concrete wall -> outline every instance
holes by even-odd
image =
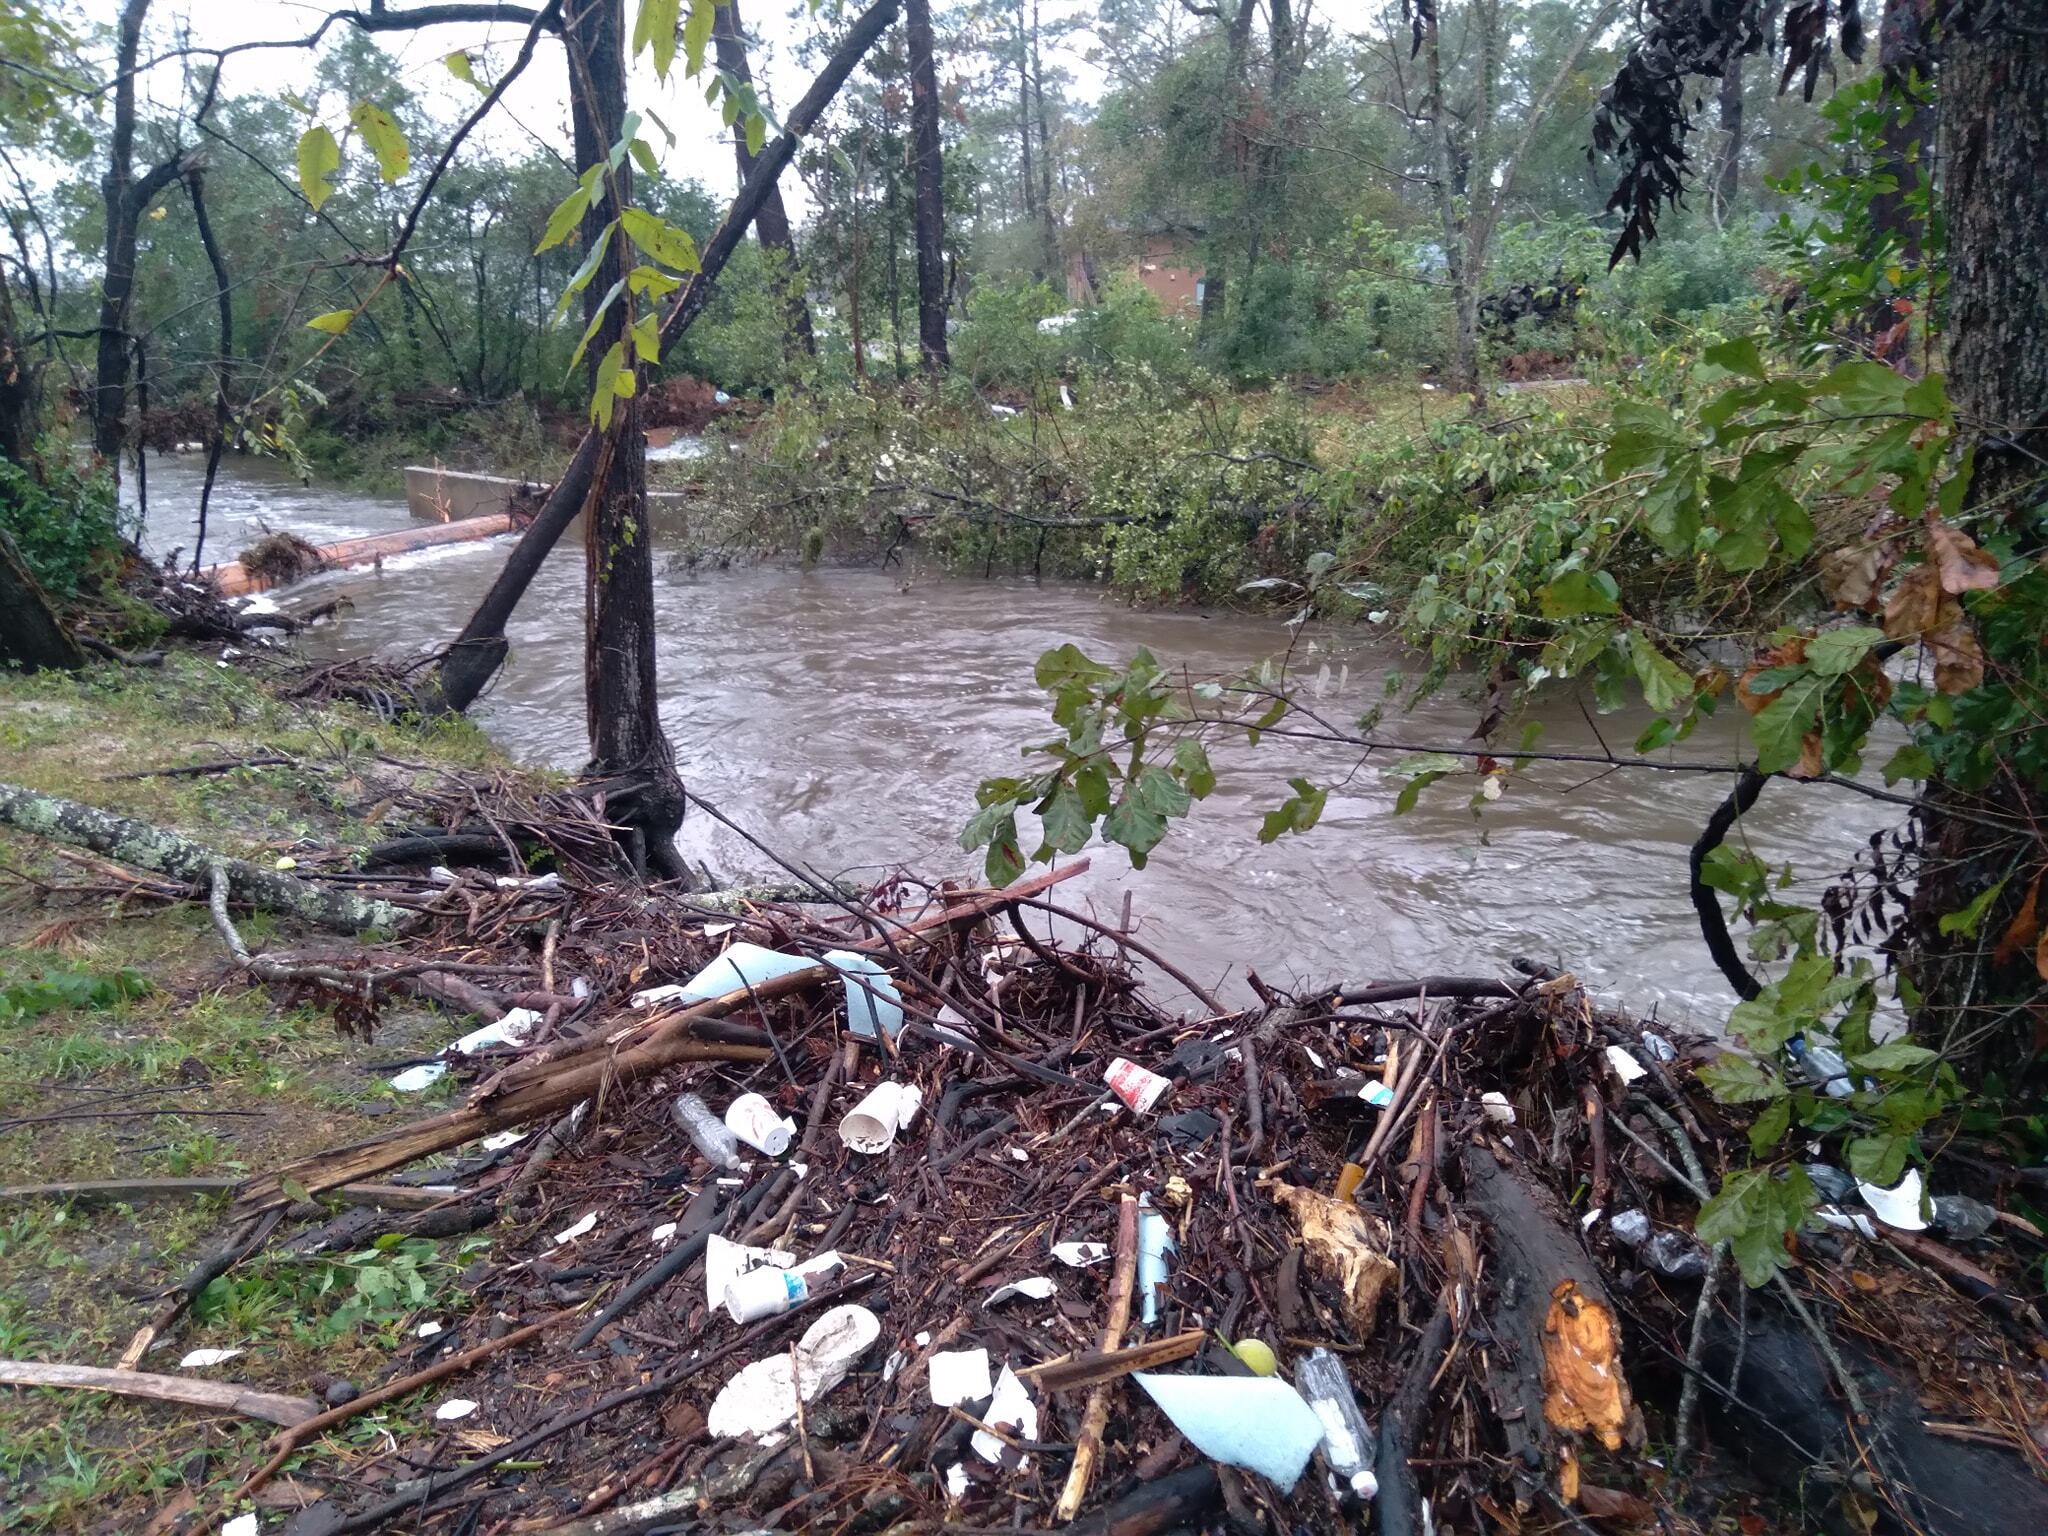
[[[425,521],[455,521],[537,508],[548,486],[513,478],[447,470],[436,466],[409,466],[404,470],[409,513]],[[660,528],[684,528],[688,499],[678,492],[649,491],[650,513]]]

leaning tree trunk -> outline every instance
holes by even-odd
[[[5,529],[0,527],[0,669],[18,668],[24,671],[51,670],[75,670],[85,663],[76,641],[58,619],[42,588],[24,563]]]
[[[787,351],[815,358],[816,342],[792,229],[779,188],[772,182],[754,217],[755,233],[763,249],[778,254],[783,268],[777,276],[784,289]],[[718,68],[743,85],[751,84],[752,78],[737,0],[728,0],[717,9],[712,29]],[[758,158],[748,147],[745,118],[735,119],[732,130],[740,187],[745,188]]]
[[[2048,453],[2048,46],[2000,12],[1977,32],[1952,35],[1940,70],[1940,139],[1947,264],[1946,377],[1957,416],[1977,432],[1970,505],[1998,517],[2019,536],[2023,553],[2039,556],[2039,536],[2029,521],[2042,497]],[[2016,1030],[2026,1028],[2024,1004],[2040,992],[2031,953],[1985,964],[1984,950],[2009,931],[2043,855],[2040,832],[2002,833],[1949,813],[1987,810],[2036,830],[2048,823],[2048,787],[2015,771],[2009,761],[1987,790],[1976,794],[1934,779],[1923,794],[1924,870],[1913,897],[1909,970],[1924,999],[1920,1026],[1930,1040],[1959,1039],[1985,1025],[1991,1053],[2031,1054]],[[2001,879],[2004,884],[1970,937],[1940,933],[1940,915],[1960,910]]]
[[[464,711],[479,697],[508,654],[505,626],[551,550],[585,505],[598,466],[602,437],[586,430],[570,462],[456,640],[450,644],[420,702],[425,712]],[[701,253],[701,265],[661,324],[663,351],[671,350],[708,305],[713,284],[798,148],[857,64],[896,17],[900,0],[877,0],[847,34],[809,90],[785,119],[783,130],[763,152],[725,218]]]
[[[656,672],[653,555],[647,517],[644,440],[637,394],[614,402],[609,432],[593,480],[586,524],[586,708],[591,757],[586,772],[605,786],[605,813],[618,829],[637,870],[652,868],[668,879],[688,876],[672,841],[684,818],[684,793],[660,719]],[[596,0],[565,18],[577,163],[597,164],[624,133],[626,64],[623,0]],[[632,260],[627,240],[613,239],[586,293],[586,323],[597,326],[589,348],[589,375],[594,389],[604,354],[626,340],[627,308],[622,299],[599,311],[607,294],[624,281]],[[592,246],[630,200],[631,164],[623,161],[606,184],[606,196],[585,215],[583,235]]]
[[[911,134],[915,163],[914,219],[920,347],[924,369],[936,375],[946,372],[950,365],[946,331],[946,300],[943,249],[943,165],[930,0],[905,0],[905,30],[909,67],[912,81]]]

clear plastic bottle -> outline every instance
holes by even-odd
[[[1312,1350],[1296,1367],[1297,1386],[1325,1428],[1322,1449],[1331,1471],[1359,1498],[1371,1498],[1378,1490],[1373,1468],[1377,1441],[1357,1402],[1343,1364],[1329,1351],[1320,1347]]]
[[[684,1093],[676,1099],[672,1108],[672,1118],[689,1136],[696,1147],[715,1167],[732,1168],[739,1165],[738,1141],[721,1117],[710,1110],[703,1100],[693,1093]]]

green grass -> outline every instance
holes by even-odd
[[[452,1037],[463,1026],[420,1010],[387,1009],[374,1044],[342,1038],[325,1012],[277,998],[235,974],[202,906],[121,898],[115,879],[23,835],[0,830],[0,1185],[125,1177],[241,1175],[390,1124],[363,1112],[422,1113],[430,1095],[397,1096],[367,1066]],[[95,668],[73,677],[0,675],[0,777],[174,828],[231,855],[272,859],[303,843],[357,847],[381,836],[366,812],[416,776],[400,763],[503,768],[491,743],[465,722],[423,729],[380,722],[355,709],[288,704],[209,655],[179,654],[159,670]],[[136,1530],[179,1489],[197,1490],[209,1530],[228,1516],[224,1497],[255,1462],[270,1426],[168,1405],[84,1393],[0,1388],[0,1529],[36,1531]],[[0,1357],[110,1365],[162,1292],[221,1238],[225,1201],[186,1199],[103,1206],[0,1201]],[[191,1347],[240,1347],[246,1353],[208,1376],[301,1393],[315,1369],[362,1376],[385,1362],[417,1312],[456,1300],[463,1245],[453,1242],[308,1261],[260,1258],[222,1281],[143,1367],[170,1372]],[[262,753],[288,754],[296,763],[194,778],[115,779],[118,773]],[[256,916],[240,924],[251,947],[290,944],[301,937]],[[19,1118],[102,1108],[171,1112],[5,1126]],[[398,1406],[353,1430],[402,1432],[408,1410]]]

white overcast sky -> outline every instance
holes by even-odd
[[[718,114],[705,103],[701,85],[682,79],[680,58],[667,84],[659,81],[644,54],[631,76],[630,106],[654,111],[678,137],[671,151],[651,128],[644,131],[671,177],[696,178],[718,195],[731,193],[734,173],[729,142]],[[512,62],[526,29],[518,23],[443,24],[413,32],[375,33],[372,39],[397,62],[403,79],[417,95],[434,101],[441,116],[459,113],[478,98],[444,66],[447,55],[460,48],[477,56],[479,78],[489,81]],[[147,56],[186,31],[197,45],[209,47],[305,36],[336,6],[293,0],[156,0],[150,11]],[[479,133],[510,154],[532,146],[535,137],[567,158],[570,142],[565,65],[559,45],[546,41]],[[801,0],[751,0],[744,10],[753,70],[778,115],[802,95],[815,71],[798,59],[800,42],[820,29]],[[264,49],[229,57],[222,87],[231,94],[274,93],[311,86],[314,59],[302,49]],[[1078,95],[1091,99],[1100,89],[1100,72],[1085,59],[1093,40],[1082,30],[1044,60],[1048,72],[1064,71]],[[145,76],[143,89],[166,108],[182,97],[181,66],[168,62]],[[1091,0],[1044,0],[1044,24],[1093,13]],[[121,0],[75,0],[75,11],[112,26]],[[785,175],[785,195],[805,202],[796,178]],[[838,3],[857,14],[860,0],[826,0],[827,17]],[[330,125],[340,132],[342,106],[327,103]],[[629,29],[638,0],[626,0]],[[430,151],[415,145],[415,164]],[[391,10],[404,10],[406,0],[393,0]],[[343,34],[339,23],[328,38]]]

